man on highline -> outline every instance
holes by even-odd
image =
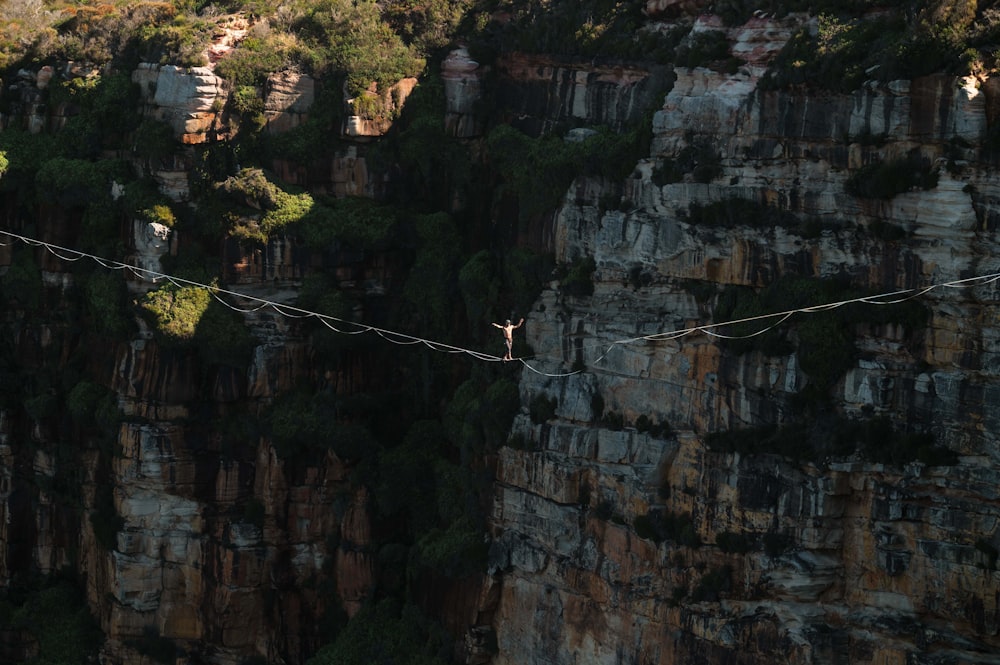
[[[505,324],[492,323],[493,326],[499,328],[503,331],[506,347],[506,354],[503,358],[504,361],[508,361],[512,360],[511,351],[512,353],[513,331],[518,328],[524,323],[524,319],[522,317],[517,324],[513,325],[510,319],[506,320]]]

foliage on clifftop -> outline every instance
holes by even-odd
[[[819,15],[816,30],[804,29],[791,39],[771,66],[761,85],[773,88],[802,85],[841,92],[854,91],[867,80],[885,81],[912,78],[937,72],[960,75],[971,73],[983,74],[997,69],[995,45],[1000,37],[1000,9],[965,0],[933,0],[920,3],[918,10],[912,13],[890,6],[879,12],[867,8],[862,12],[832,9]]]

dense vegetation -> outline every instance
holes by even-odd
[[[85,601],[76,585],[66,579],[54,578],[47,581],[35,581],[20,587],[0,600],[0,623],[5,633],[18,635],[17,643],[26,647],[25,651],[32,656],[23,661],[12,653],[15,662],[24,662],[30,665],[82,665],[95,661],[103,637],[96,622],[89,612]]]
[[[817,31],[803,30],[789,42],[771,67],[762,85],[776,87],[804,85],[842,92],[854,91],[867,80],[885,81],[911,78],[936,72],[984,74],[996,68],[995,44],[1000,36],[1000,10],[987,3],[967,2],[963,0],[924,0],[904,8],[888,4],[881,8],[870,7],[865,3],[829,3],[829,7],[820,12]]]

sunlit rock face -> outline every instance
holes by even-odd
[[[267,123],[266,130],[270,133],[280,133],[301,125],[308,117],[308,113],[315,99],[315,80],[310,76],[288,70],[268,76],[264,101],[264,112]]]
[[[470,138],[482,135],[484,128],[484,114],[482,109],[477,108],[483,96],[483,77],[488,70],[471,57],[467,49],[463,47],[451,51],[441,64],[441,75],[445,90],[446,106],[445,129],[451,135],[462,138]]]
[[[184,68],[172,65],[158,65],[141,62],[131,78],[139,87],[141,98],[149,107],[146,117],[168,123],[181,142],[187,144],[199,144],[210,140],[209,134],[217,128],[219,114],[226,100],[226,83],[207,67]]]
[[[989,663],[998,649],[996,547],[1000,544],[997,470],[1000,423],[994,416],[997,344],[990,317],[998,295],[994,282],[970,288],[937,287],[919,297],[929,316],[925,328],[867,323],[864,309],[853,314],[854,356],[829,389],[830,401],[817,411],[860,422],[883,416],[902,431],[924,432],[955,454],[950,463],[884,464],[825,451],[815,428],[800,437],[800,457],[710,447],[709,433],[795,422],[811,381],[800,353],[736,352],[704,332],[647,337],[711,322],[716,284],[762,288],[783,277],[840,279],[877,293],[919,288],[996,272],[996,167],[979,142],[996,111],[995,82],[941,76],[869,86],[845,96],[759,89],[762,56],[733,75],[681,67],[655,118],[652,153],[623,185],[579,179],[556,216],[552,234],[557,262],[594,258],[593,295],[574,295],[552,281],[529,314],[525,334],[533,356],[520,381],[524,409],[499,460],[490,569],[502,587],[495,618],[499,663],[722,662],[746,663],[921,662],[941,650],[960,662]],[[848,192],[848,178],[865,164],[910,156],[938,169],[937,185],[884,198],[860,198]],[[770,53],[795,25],[761,19],[730,32],[733,53]],[[702,182],[689,173],[671,182],[661,176],[665,161],[698,144],[718,155],[718,173]],[[695,224],[690,210],[733,198],[747,202],[727,222]],[[814,220],[815,229],[754,220],[751,206],[761,203]],[[539,423],[526,408],[542,397],[555,402],[555,418]],[[799,313],[783,325],[792,339],[813,314]],[[898,230],[894,238],[879,235],[886,224]],[[663,2],[646,11],[674,12]]]
[[[355,138],[373,138],[383,136],[390,128],[401,112],[406,100],[418,85],[417,78],[404,78],[386,89],[379,90],[377,84],[372,83],[368,90],[361,93],[358,97],[344,100],[350,110],[344,121],[342,132],[344,136]]]

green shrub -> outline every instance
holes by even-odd
[[[383,18],[403,40],[406,44],[411,44],[419,53],[432,53],[448,46],[473,6],[472,0],[434,0],[427,2],[420,0],[397,0],[384,7]]]
[[[242,521],[258,528],[263,528],[264,521],[266,514],[266,509],[263,503],[257,497],[251,497],[245,501]]]
[[[13,252],[12,262],[0,279],[4,296],[9,301],[15,301],[22,307],[29,309],[34,309],[41,306],[44,292],[40,269],[33,256],[34,251],[26,248],[19,248]]]
[[[141,654],[149,657],[156,662],[166,665],[171,665],[176,662],[180,650],[177,644],[172,639],[162,636],[154,626],[145,626],[140,638],[126,639],[126,644],[137,650]]]
[[[641,414],[636,420],[635,425],[637,432],[642,433],[646,433],[655,438],[662,438],[670,435],[671,431],[669,424],[665,422],[655,423],[645,414]]]
[[[173,156],[178,148],[178,142],[174,135],[173,128],[166,122],[149,118],[145,118],[135,131],[134,153],[145,160],[149,168],[159,168],[164,160]]]
[[[769,557],[773,559],[778,557],[790,548],[792,544],[792,537],[788,534],[773,532],[766,532],[762,538],[762,542],[765,554]]]
[[[800,226],[801,222],[796,215],[779,207],[740,198],[731,198],[704,204],[693,202],[679,216],[683,221],[696,226],[732,228],[740,226],[747,226],[755,228],[781,227],[792,230]],[[713,172],[712,178],[718,174]]]
[[[206,362],[238,366],[245,362],[254,342],[240,315],[217,301],[207,288],[194,286],[182,287],[168,284],[160,288],[146,293],[139,301],[141,311],[150,319],[161,342],[171,346],[195,346]]]
[[[754,544],[754,540],[750,534],[726,531],[716,535],[716,544],[723,552],[744,554],[752,550]]]
[[[335,640],[320,649],[307,661],[307,665],[369,665],[373,663],[411,663],[415,665],[444,665],[449,661],[438,654],[445,653],[447,641],[442,629],[423,616],[416,606],[401,606],[397,600],[383,599],[378,601],[372,600],[353,616]]]
[[[906,230],[899,226],[886,221],[877,219],[868,224],[865,228],[872,236],[880,240],[891,242],[897,241],[905,238],[909,235]]]
[[[850,194],[862,198],[890,199],[897,195],[917,188],[928,190],[937,186],[939,169],[932,167],[930,161],[915,155],[907,157],[877,162],[862,167],[853,173],[845,182],[845,191]]]
[[[670,607],[678,607],[688,595],[688,589],[687,585],[680,585],[674,587],[671,591],[671,596],[668,603]]]
[[[199,287],[178,287],[170,284],[148,292],[140,299],[140,306],[143,311],[151,315],[157,331],[164,340],[173,343],[183,343],[192,341],[199,325],[212,299],[211,295],[207,289]]]
[[[603,414],[601,421],[601,424],[613,431],[621,431],[624,427],[624,417],[621,413],[613,411],[608,411]]]
[[[692,296],[698,304],[705,304],[711,301],[716,295],[718,291],[717,283],[709,280],[691,279],[684,279],[679,283],[680,288]]]
[[[271,237],[281,234],[297,234],[311,247],[326,250],[332,243],[339,242],[361,249],[371,248],[386,238],[397,222],[398,214],[394,208],[380,204],[368,198],[356,197],[317,200],[310,193],[279,185],[268,172],[257,168],[245,168],[216,186],[216,191],[222,194],[231,205],[228,209],[231,221],[229,233],[241,239],[264,243]]]
[[[135,323],[131,316],[127,298],[127,288],[120,274],[100,271],[93,271],[82,280],[82,288],[89,320],[96,332],[114,339],[124,339],[135,329]]]
[[[41,163],[36,178],[36,186],[40,192],[44,192],[53,197],[63,206],[82,206],[108,195],[110,191],[110,183],[105,171],[106,163],[96,163],[90,160],[55,157]]]
[[[117,546],[117,534],[124,526],[124,520],[118,513],[114,503],[114,487],[109,484],[99,484],[96,489],[93,509],[90,513],[89,518],[98,545],[107,551],[115,551]]]
[[[310,247],[325,249],[336,241],[357,249],[372,249],[390,237],[399,220],[399,210],[364,197],[348,197],[340,199],[326,199],[310,204],[305,193],[284,215],[291,218],[290,212],[303,212],[295,229]]]
[[[853,365],[857,352],[854,341],[856,327],[863,322],[877,325],[900,324],[911,333],[925,326],[928,316],[926,306],[916,301],[888,305],[855,303],[830,310],[805,314],[778,328],[756,336],[748,337],[777,322],[776,317],[717,327],[717,333],[745,338],[724,341],[724,346],[736,353],[757,351],[770,355],[783,356],[796,351],[803,370],[810,378],[811,390],[820,396]],[[717,321],[738,320],[797,308],[856,299],[865,294],[840,281],[787,276],[779,279],[758,293],[744,287],[729,287],[718,296],[712,317]]]
[[[267,134],[263,139],[265,153],[274,157],[285,158],[303,164],[309,164],[320,156],[333,141],[332,137],[335,120],[331,118],[327,119],[319,114],[319,110],[315,102],[307,120],[299,125],[279,134]]]
[[[230,104],[233,111],[247,117],[264,112],[264,101],[257,87],[250,85],[240,85],[235,88],[231,94]]]
[[[24,409],[29,418],[35,421],[39,421],[52,416],[55,412],[58,405],[58,399],[56,395],[47,393],[26,397],[23,400]]]
[[[744,61],[731,55],[726,31],[716,30],[710,30],[690,34],[687,40],[677,47],[675,54],[675,65],[681,67],[697,67],[701,66],[729,73],[735,73],[739,67]]]
[[[975,542],[975,549],[984,555],[985,561],[981,566],[986,570],[993,571],[997,570],[997,562],[1000,554],[995,546],[988,540],[981,538]]]
[[[293,458],[315,451],[324,451],[329,448],[333,431],[339,427],[336,397],[325,390],[311,394],[303,390],[283,394],[277,398],[263,419],[263,424],[272,441],[279,456],[286,459]]]
[[[517,383],[504,376],[490,383],[483,394],[482,403],[482,426],[484,438],[484,442],[488,449],[497,449],[506,441],[507,434],[510,430],[513,419],[520,407],[520,397]],[[555,410],[555,400],[552,400],[552,410]]]
[[[323,0],[310,6],[304,15],[296,21],[295,27],[304,47],[304,53],[300,58],[305,66],[317,76],[340,74],[346,77],[346,93],[354,98],[375,82],[382,91],[403,78],[420,75],[426,62],[412,46],[408,46],[383,18],[379,5],[369,0],[354,2],[347,0]]]
[[[545,423],[555,418],[558,404],[557,399],[540,394],[534,396],[529,403],[529,412],[532,422],[537,425]]]
[[[500,268],[502,279],[503,293],[512,304],[512,310],[518,312],[529,312],[537,300],[545,284],[550,280],[554,266],[553,257],[549,254],[539,254],[527,249],[514,248],[505,253]]]
[[[506,443],[512,420],[520,405],[517,384],[506,377],[490,381],[481,377],[469,379],[459,386],[445,409],[443,422],[448,439],[466,454],[479,453],[485,450],[495,450]]]
[[[103,638],[96,620],[89,613],[85,596],[70,581],[47,578],[40,588],[14,589],[16,593],[9,595],[16,600],[10,603],[0,600],[0,624],[15,633],[23,631],[33,638],[37,651],[29,663],[40,665],[82,665],[96,661]],[[23,595],[23,602],[17,602],[17,597]]]
[[[804,30],[789,41],[770,67],[762,82],[762,87],[769,88],[802,85],[842,92],[857,90],[868,78],[883,81],[910,79],[937,72],[959,75],[969,73],[976,64],[985,61],[987,44],[996,35],[996,19],[986,13],[976,13],[973,6],[960,3],[926,3],[920,11],[904,11],[898,8],[872,15],[864,3],[848,2],[820,8],[817,28],[814,32]]]
[[[2,183],[5,189],[24,189],[26,195],[34,192],[35,176],[42,164],[56,157],[61,156],[67,151],[67,147],[55,133],[32,134],[18,126],[11,126],[0,133],[0,149],[6,157],[8,164]]]
[[[950,450],[936,445],[931,434],[899,431],[887,417],[878,417],[859,421],[836,415],[821,413],[807,415],[800,420],[780,425],[765,425],[757,427],[714,432],[705,436],[705,443],[710,449],[722,452],[738,452],[745,455],[762,454],[775,454],[799,460],[819,462],[828,457],[842,458],[857,454],[869,461],[897,465],[918,461],[931,465],[955,465],[959,457]]]
[[[682,546],[695,548],[700,547],[701,542],[690,516],[686,514],[676,514],[658,509],[652,509],[645,515],[637,515],[633,522],[633,527],[639,537],[657,542],[673,541]]]
[[[465,306],[467,319],[474,325],[490,317],[490,304],[497,301],[500,286],[497,274],[495,257],[487,250],[481,250],[469,258],[459,271],[458,278],[459,287]]]
[[[612,3],[601,0],[585,0],[571,3],[526,3],[514,6],[510,16],[505,18],[503,23],[486,23],[483,33],[497,36],[499,43],[496,47],[502,50],[554,53],[565,56],[604,57],[647,60],[665,64],[670,61],[675,47],[690,28],[687,24],[665,31],[643,29],[647,22],[642,14],[642,5],[633,3]],[[486,48],[481,44],[473,44],[480,49]]]
[[[701,576],[695,588],[690,595],[693,602],[718,602],[721,596],[731,589],[732,568],[728,565],[713,570]]]
[[[605,407],[605,402],[603,396],[599,393],[592,394],[590,402],[592,418],[599,420],[603,415]]]
[[[596,270],[596,260],[591,256],[584,256],[576,259],[567,267],[562,268],[563,275],[560,280],[560,289],[567,295],[579,297],[587,297],[593,295],[594,289],[593,274]]]
[[[644,116],[643,121],[629,131],[618,134],[603,126],[582,141],[569,141],[551,133],[534,139],[508,125],[500,124],[487,135],[487,146],[489,163],[503,179],[505,191],[516,197],[520,221],[522,225],[556,209],[562,202],[567,190],[575,178],[581,175],[597,176],[619,181],[631,173],[651,137],[651,116]]]
[[[654,169],[651,177],[654,184],[661,186],[682,181],[685,175],[690,174],[695,182],[702,183],[709,183],[722,174],[721,160],[718,151],[706,141],[695,141],[680,150],[676,156],[662,160]]]
[[[443,574],[449,577],[460,577],[485,570],[488,551],[487,543],[484,532],[465,519],[459,519],[444,529],[434,528],[420,536],[416,544],[416,556],[419,563]]]
[[[379,513],[388,518],[405,516],[407,525],[413,534],[424,533],[439,525],[440,519],[437,508],[437,491],[434,466],[436,459],[443,453],[445,442],[444,432],[438,420],[424,420],[412,423],[401,445],[380,452],[378,460],[378,482],[374,494]]]
[[[289,51],[287,41],[276,36],[262,36],[258,34],[252,34],[243,40],[238,47],[234,49],[216,64],[215,73],[219,76],[230,81],[236,90],[252,87],[263,86],[271,73],[281,70],[289,59]]]
[[[430,333],[436,339],[447,338],[452,330],[452,322],[457,296],[457,275],[459,262],[462,258],[458,232],[454,222],[446,212],[418,216],[415,223],[419,244],[403,290],[403,296],[412,309],[412,317],[415,327]]]

